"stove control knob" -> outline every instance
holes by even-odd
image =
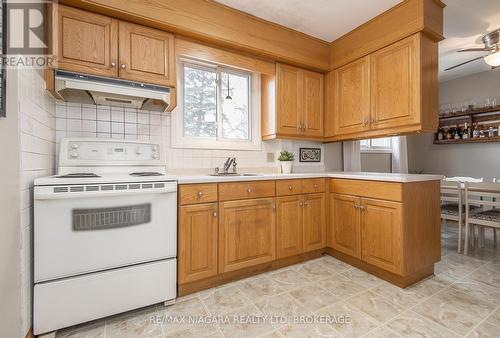
[[[137,148],[136,154],[139,155],[141,155],[143,152],[141,148]]]
[[[160,156],[156,153],[152,154],[152,156],[153,159],[158,159],[159,157]]]
[[[158,146],[157,145],[153,145],[152,147],[152,151],[154,152],[158,152]]]
[[[77,158],[79,156],[78,152],[74,151],[70,152],[71,159],[72,158]]]
[[[71,148],[76,150],[77,149],[79,148],[79,145],[75,143],[73,143],[72,145],[71,143]]]

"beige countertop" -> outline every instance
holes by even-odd
[[[293,179],[314,178],[338,178],[377,181],[396,182],[404,183],[440,180],[444,177],[440,175],[404,174],[386,173],[355,172],[318,172],[314,173],[297,173],[287,174],[265,173],[252,173],[251,175],[229,176],[211,176],[207,174],[177,174],[178,183],[181,184],[203,183],[226,182],[248,181],[267,180]]]

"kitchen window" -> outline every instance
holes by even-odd
[[[182,59],[179,64],[178,93],[178,106],[172,114],[172,147],[246,150],[260,150],[260,79],[257,74],[224,66],[187,59]]]
[[[364,152],[392,152],[392,139],[389,137],[385,138],[381,138],[371,139],[361,140],[360,143],[361,151]]]

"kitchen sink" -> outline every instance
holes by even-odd
[[[209,174],[209,176],[218,176],[225,177],[250,176],[259,176],[262,174],[248,173],[211,173],[213,174]]]

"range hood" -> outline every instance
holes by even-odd
[[[57,70],[55,73],[55,90],[65,101],[101,105],[115,106],[156,111],[165,111],[170,103],[170,88],[166,87],[142,83],[88,75]]]

